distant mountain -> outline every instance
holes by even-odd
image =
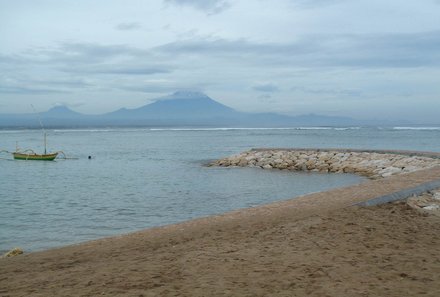
[[[73,118],[85,116],[82,114],[74,111],[63,105],[59,105],[52,108],[46,112],[40,113],[41,116],[45,118]]]
[[[170,119],[174,120],[179,119],[209,119],[213,117],[232,117],[238,114],[235,110],[220,103],[215,101],[203,93],[195,92],[176,92],[170,96],[159,98],[153,103],[134,109],[126,109],[124,108],[103,116],[113,118],[128,118],[130,119],[137,118],[146,119],[144,118],[155,119]]]
[[[292,117],[273,113],[249,113],[239,112],[214,100],[203,93],[197,92],[177,92],[165,97],[159,98],[154,102],[135,109],[129,109],[123,108],[116,111],[100,115],[86,115],[73,111],[65,106],[56,106],[45,112],[39,114],[46,127],[123,126],[192,126],[227,127],[284,127],[307,126],[340,126],[359,125],[363,123],[347,117],[336,117],[311,114]],[[0,127],[39,127],[38,117],[34,114],[0,114]]]
[[[56,106],[47,111],[37,114],[33,113],[29,114],[0,114],[0,128],[14,128],[18,127],[23,128],[40,128],[39,119],[41,119],[45,127],[76,127],[94,125],[99,123],[94,116],[85,115],[74,111],[65,106]]]

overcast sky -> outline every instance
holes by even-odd
[[[151,100],[179,90],[199,90],[218,101],[241,111],[256,112],[270,111],[294,115],[309,113],[350,116],[361,119],[385,118],[390,119],[412,119],[419,122],[440,122],[440,0],[147,0],[74,0],[0,0],[0,113],[31,112],[30,103],[40,112],[59,104],[64,104],[77,111],[90,114],[109,112],[122,107],[133,108],[152,102]]]

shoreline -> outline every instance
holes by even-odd
[[[322,241],[323,232],[335,232],[339,227],[351,233],[350,226],[360,226],[359,221],[384,234],[395,231],[397,238],[393,243],[397,245],[413,236],[424,238],[408,245],[408,251],[416,246],[426,252],[439,246],[440,236],[433,236],[439,227],[437,216],[417,215],[417,211],[412,212],[400,204],[369,207],[355,207],[354,204],[416,187],[429,182],[440,180],[440,165],[432,168],[370,180],[360,184],[302,196],[257,207],[237,210],[220,215],[201,218],[181,223],[148,229],[114,237],[100,239],[75,245],[17,256],[0,260],[0,293],[6,296],[37,295],[72,295],[93,296],[100,292],[111,295],[137,294],[147,296],[172,296],[176,295],[201,296],[212,291],[214,296],[227,291],[229,296],[246,295],[262,296],[268,294],[284,296],[285,292],[296,292],[301,296],[322,292],[323,288],[316,288],[309,292],[304,287],[296,289],[279,283],[274,287],[267,282],[271,277],[264,269],[274,270],[272,274],[282,280],[286,269],[302,280],[313,287],[315,280],[333,280],[324,266],[318,264],[323,258],[340,253],[348,247],[338,246],[339,242]],[[293,239],[298,237],[321,242],[310,251],[318,253],[302,266],[289,268],[283,264],[288,254],[295,258],[290,248],[307,250],[305,246]],[[414,223],[431,225],[431,230],[418,229],[419,234],[396,232],[403,226],[407,228]],[[351,250],[358,248],[366,253],[373,252],[383,256],[383,251],[366,248],[362,242],[351,243]],[[397,272],[395,285],[402,285],[414,272]],[[286,245],[285,238],[278,238],[277,233],[287,235],[295,232],[291,245]],[[437,252],[423,259],[431,265],[440,260]],[[237,283],[232,283],[227,274],[240,270]],[[388,214],[394,218],[390,225],[383,219],[379,225],[375,220],[383,218]],[[399,267],[409,260],[410,255],[406,255],[394,264]],[[379,245],[389,244],[384,238],[369,238]],[[357,284],[353,283],[353,287],[345,283],[346,290],[353,293]],[[366,260],[361,257],[358,262],[370,269]],[[342,240],[345,235],[336,232],[333,236]],[[242,271],[236,266],[240,263],[248,267]],[[265,232],[270,234],[269,238],[258,237]],[[256,274],[257,283],[247,276]],[[339,262],[345,268],[337,273],[344,274],[348,268]],[[427,268],[430,273],[435,272],[435,266]],[[341,293],[340,288],[332,287],[335,292]],[[335,228],[325,228],[330,224],[335,224]],[[223,262],[219,262],[216,255],[220,255]],[[425,279],[419,283],[433,283]],[[298,253],[307,259],[310,255]],[[224,282],[215,281],[216,276]],[[251,259],[246,254],[254,253]],[[291,280],[290,286],[296,282]]]

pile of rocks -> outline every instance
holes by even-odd
[[[437,189],[432,191],[426,192],[420,195],[411,197],[407,199],[407,204],[411,207],[416,209],[422,212],[424,212],[440,216],[440,189]]]
[[[19,248],[15,248],[11,250],[4,254],[2,257],[14,257],[22,254],[25,252],[21,249]]]
[[[258,167],[266,169],[279,169],[299,171],[331,172],[336,173],[354,173],[374,179],[386,177],[398,174],[407,173],[440,165],[440,159],[418,156],[411,156],[387,153],[363,152],[351,152],[332,150],[327,151],[315,150],[293,150],[270,149],[266,150],[250,150],[237,155],[218,160],[210,164],[212,166],[218,166],[227,167],[231,166],[250,167]]]

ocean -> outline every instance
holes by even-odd
[[[259,129],[204,128],[200,129],[152,129],[148,128],[76,129],[47,130],[49,151],[63,151],[69,159],[52,162],[32,161],[13,161],[10,154],[0,153],[0,253],[19,246],[27,252],[42,250],[173,223],[291,198],[305,194],[363,182],[364,178],[349,174],[298,173],[285,171],[248,168],[220,168],[203,166],[210,161],[254,148],[288,148],[295,147],[387,149],[440,151],[440,127],[393,127],[389,128],[371,127],[350,127],[345,128],[311,127],[307,128]],[[38,152],[43,152],[43,133],[38,130],[0,130],[0,150],[14,151],[17,141],[20,148],[31,148]]]

